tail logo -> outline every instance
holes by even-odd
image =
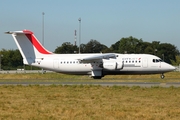
[[[33,34],[33,32],[26,30],[22,31],[24,32],[26,36],[32,44],[40,53],[45,54],[51,54],[51,52],[47,51],[39,42],[35,37]]]

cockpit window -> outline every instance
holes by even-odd
[[[163,62],[163,60],[161,59],[158,60],[161,62]]]
[[[159,59],[156,59],[156,62],[159,62]]]
[[[153,61],[152,59],[153,63],[163,62],[162,61],[161,59],[153,59]]]

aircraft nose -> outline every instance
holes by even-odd
[[[168,65],[167,67],[168,71],[172,71],[176,69],[175,67],[169,64]]]
[[[169,70],[173,71],[173,70],[177,69],[173,66],[171,65],[169,66]]]
[[[171,72],[169,71],[174,71],[176,68],[173,66],[167,63],[164,63],[163,66],[164,66],[162,70],[169,72],[167,71]]]

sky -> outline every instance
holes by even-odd
[[[74,45],[74,31],[77,30],[77,45],[79,45],[79,30],[81,34],[81,43],[85,44],[92,39],[96,40],[105,45],[109,47],[118,41],[122,38],[132,36],[138,39],[148,42],[156,41],[160,41],[160,43],[169,43],[175,45],[180,51],[180,0],[29,0],[0,0],[0,50],[5,49],[18,49],[11,35],[5,34],[3,32],[10,31],[23,30],[25,29],[33,31],[36,37],[42,42],[42,36],[43,16],[44,18],[44,46],[50,51],[54,52],[54,50],[64,42],[70,42]],[[77,20],[81,17],[81,23]],[[79,29],[79,24],[81,27],[81,32]],[[42,13],[46,13],[43,15]]]

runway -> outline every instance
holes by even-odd
[[[23,85],[21,86],[36,85],[46,86],[53,85],[64,85],[62,86],[67,85],[93,85],[108,86],[123,86],[134,87],[132,86],[147,87],[147,88],[154,87],[180,87],[180,82],[0,82],[1,87],[3,85]]]

